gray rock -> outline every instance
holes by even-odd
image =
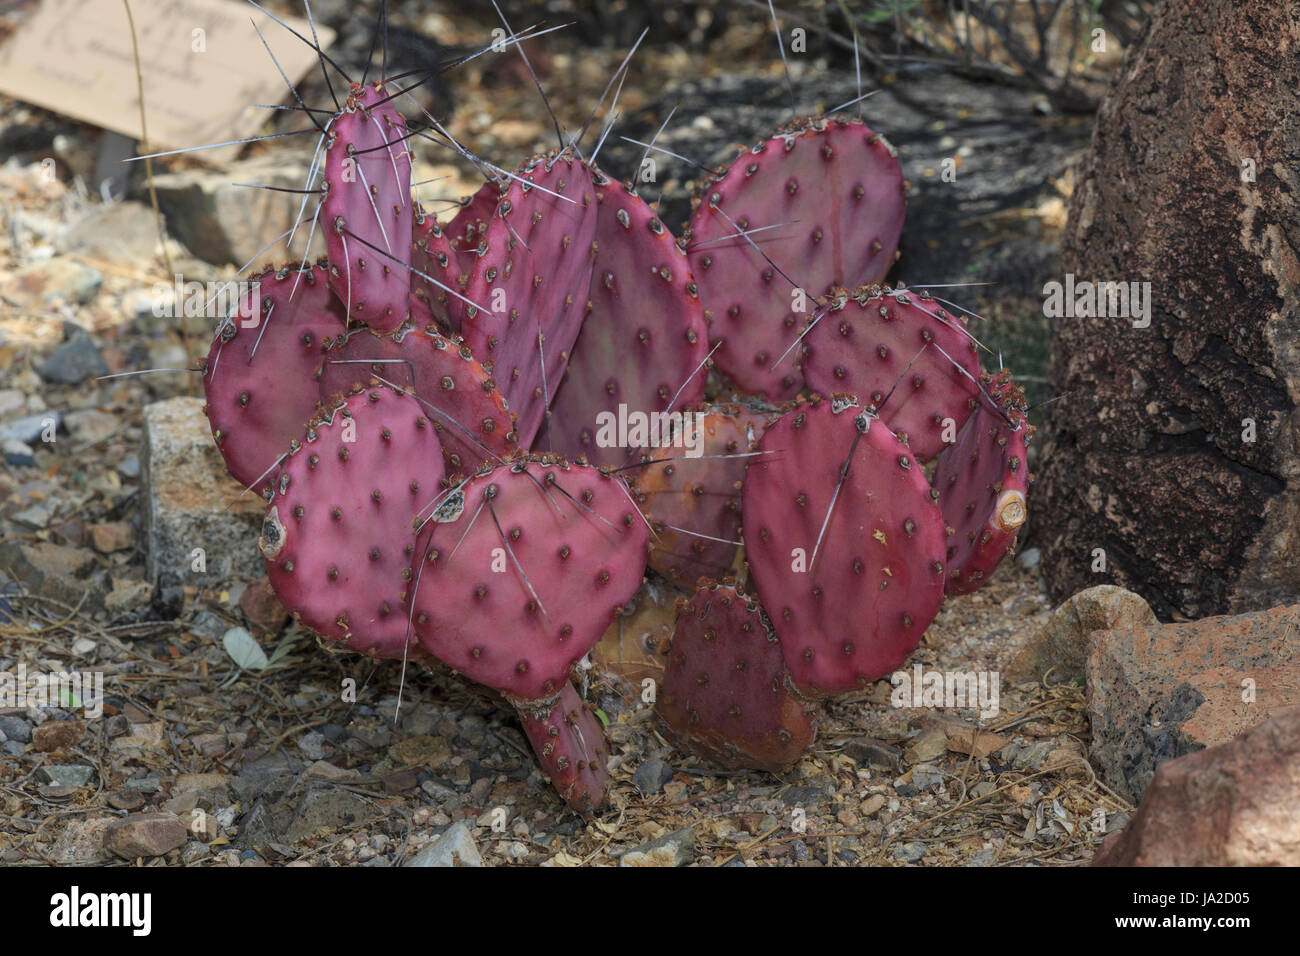
[[[298,777],[285,774],[272,778],[265,786],[242,821],[239,836],[240,845],[260,852],[271,844],[295,845],[307,840],[323,836],[373,816],[375,812],[364,797],[351,791],[327,785],[304,784]],[[236,793],[242,792],[241,781],[237,778],[230,782]]]
[[[832,800],[830,794],[823,788],[812,786],[798,786],[786,789],[780,796],[781,802],[790,807],[798,806],[806,809],[828,803]]]
[[[464,821],[460,821],[449,828],[437,838],[425,846],[404,865],[410,867],[482,867],[484,864],[468,824]]]
[[[22,742],[30,742],[33,730],[31,723],[17,716],[0,716],[0,730],[7,739]]]
[[[42,440],[43,435],[48,434],[55,437],[62,418],[62,413],[53,410],[34,413],[0,423],[0,440],[7,441],[13,440],[29,445],[34,445]],[[49,430],[52,424],[54,430]]]
[[[1013,766],[1017,769],[1036,771],[1047,757],[1057,746],[1053,740],[1042,740],[1019,749],[1011,760]]]
[[[0,751],[6,755],[12,757],[17,757],[22,756],[26,749],[26,745],[18,741],[9,740],[0,745]]]
[[[326,742],[324,735],[318,732],[309,732],[301,736],[297,742],[298,747],[307,758],[313,761],[323,760],[325,756],[324,746]]]
[[[1018,555],[1015,560],[1017,565],[1023,569],[1030,570],[1036,568],[1040,564],[1041,556],[1041,552],[1039,548],[1027,548]]]
[[[899,748],[873,738],[863,737],[848,741],[844,746],[844,753],[860,765],[897,772],[901,761],[901,752]]]
[[[76,385],[94,377],[107,374],[108,370],[99,348],[89,334],[78,328],[72,327],[67,333],[66,340],[51,352],[44,362],[40,363],[37,370],[45,381],[57,384]]]
[[[156,793],[161,789],[162,781],[160,774],[153,773],[145,776],[126,781],[125,788],[139,791],[141,793]]]
[[[93,768],[85,765],[47,765],[41,767],[38,773],[38,777],[52,785],[77,788],[87,785],[93,776]]]
[[[66,227],[56,242],[56,247],[61,253],[82,255],[91,259],[139,266],[152,260],[158,249],[158,235],[152,209],[142,202],[122,202],[90,206],[85,213]]]
[[[996,855],[996,849],[992,848],[982,848],[969,858],[964,866],[971,867],[986,866],[992,863]]]
[[[0,283],[0,297],[19,309],[41,310],[61,302],[69,304],[86,304],[96,297],[104,277],[96,270],[66,257],[56,257],[18,268]]]
[[[37,502],[32,505],[13,514],[12,519],[16,522],[28,528],[39,530],[47,528],[55,513],[56,502],[46,500]]]
[[[79,443],[93,443],[101,441],[117,433],[121,426],[121,420],[115,415],[92,408],[73,411],[64,416],[63,422],[73,440]]]
[[[281,244],[260,253],[268,239],[290,229],[302,205],[302,195],[234,186],[234,182],[250,182],[293,189],[303,188],[309,170],[305,167],[286,166],[282,160],[260,157],[217,170],[201,168],[154,176],[154,184],[171,233],[199,258],[215,264],[241,264],[257,256],[260,261],[282,261],[289,257]],[[312,259],[324,252],[322,230],[317,228],[311,252]],[[309,219],[312,207],[309,202],[306,215]]]
[[[186,865],[191,865],[205,858],[210,855],[210,848],[203,843],[196,840],[190,840],[182,847],[181,854],[181,862]]]
[[[260,496],[245,493],[241,486],[226,474],[199,398],[176,398],[148,405],[144,411],[144,441],[141,498],[147,577],[156,586],[164,576],[170,582],[208,585],[226,577],[255,577],[265,568],[256,545],[264,509]]]
[[[82,819],[72,819],[58,836],[48,855],[59,864],[86,865],[105,861],[108,857],[108,852],[104,844],[107,827],[117,818],[109,816],[99,816]]]
[[[925,844],[914,842],[894,846],[892,853],[895,859],[900,861],[909,863],[918,861],[925,855],[926,849]]]
[[[671,766],[666,762],[657,758],[643,762],[633,774],[633,782],[644,797],[659,792],[672,779],[674,772]]]
[[[21,389],[15,388],[0,389],[0,419],[24,412],[27,407],[27,399],[25,394]]]
[[[693,861],[695,837],[693,828],[687,827],[667,834],[623,852],[619,862],[620,867],[671,867],[684,866]]]
[[[0,450],[2,450],[4,463],[10,467],[34,467],[35,463],[34,453],[28,445],[18,440],[9,439],[0,441]]]

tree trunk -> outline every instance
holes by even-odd
[[[1198,616],[1268,607],[1300,598],[1300,194],[1300,6],[1293,0],[1167,0],[1156,12],[1099,114],[1092,146],[1073,197],[1063,256],[1064,271],[1083,281],[1150,281],[1150,325],[1137,318],[1055,318],[1051,382],[1066,398],[1051,407],[1034,512],[1047,580],[1056,600],[1095,583],[1119,584],[1141,593],[1161,617]]]

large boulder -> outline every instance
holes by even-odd
[[[1300,605],[1232,617],[1213,617],[1190,623],[1141,626],[1094,632],[1085,664],[1088,712],[1093,734],[1089,757],[1109,788],[1137,802],[1163,762],[1228,741],[1271,716],[1300,705]]]
[[[1201,0],[1166,0],[1155,13],[1140,44],[1131,50],[1095,128],[1092,146],[1072,198],[1061,283],[1144,282],[1150,314],[1105,318],[1055,318],[1051,384],[1065,399],[1051,406],[1033,509],[1046,580],[1057,601],[1094,583],[1116,584],[1141,593],[1162,619],[1259,609],[1296,600],[1300,593],[1300,207],[1300,25],[1293,0],[1206,4]]]
[[[1096,866],[1300,866],[1300,766],[1300,707],[1281,713],[1230,742],[1162,764],[1133,818],[1121,833],[1108,838],[1092,862]]]

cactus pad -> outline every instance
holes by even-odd
[[[712,582],[699,589],[691,600],[679,599],[678,614],[656,711],[677,741],[716,766],[728,769],[782,770],[791,766],[814,741],[819,708],[792,688],[779,642],[759,606],[732,587]]]
[[[865,404],[877,407],[879,415],[892,431],[906,438],[913,453],[924,461],[933,458],[951,441],[977,404],[980,367],[975,345],[961,318],[948,313],[926,293],[867,287],[850,294],[841,290],[833,297],[830,308],[803,340],[807,351],[803,366],[808,387],[821,394],[846,393],[858,395]]]
[[[257,302],[242,300],[236,312],[220,325],[211,347],[204,370],[205,409],[218,447],[232,476],[246,487],[260,492],[293,439],[301,438],[305,424],[314,415],[319,394],[314,376],[327,341],[343,334],[345,326],[339,306],[328,288],[323,267],[315,266],[301,272],[294,270],[268,271],[254,278],[258,285]]]
[[[401,390],[373,388],[347,398],[311,424],[280,470],[259,543],[274,590],[287,609],[324,636],[344,642],[350,649],[384,658],[401,658],[408,651],[408,614],[401,597],[415,554],[414,516],[437,493],[443,474],[443,459],[436,433],[424,409]]]
[[[410,193],[412,167],[405,121],[393,106],[381,82],[368,86],[354,84],[340,113],[335,116],[328,128],[323,177],[325,192],[319,212],[331,264],[329,280],[349,319],[364,322],[382,331],[393,330],[407,318],[414,208]]]
[[[878,419],[842,395],[789,412],[765,431],[759,449],[775,451],[751,462],[742,495],[744,541],[754,583],[779,635],[789,668],[798,688],[824,693],[852,690],[894,671],[914,649],[944,600],[944,524],[922,469],[902,442]]]
[[[632,413],[645,414],[682,409],[701,400],[708,371],[702,368],[707,352],[707,330],[695,285],[682,250],[650,206],[624,185],[596,172],[594,182],[598,205],[595,264],[587,297],[588,312],[552,405],[551,449],[572,458],[583,456],[592,463],[618,467],[633,461],[639,449],[599,444],[599,415],[617,415],[620,404]]]
[[[1011,382],[1007,371],[984,377],[986,390],[1001,414],[984,398],[961,430],[956,443],[939,455],[934,482],[943,516],[953,532],[948,541],[947,557],[948,577],[946,588],[949,594],[967,594],[982,587],[1005,556],[1013,551],[1018,533],[1027,516],[1028,472],[1027,447],[1034,430],[1027,422],[1023,388]]]
[[[517,706],[524,732],[547,775],[565,803],[572,809],[587,817],[603,801],[608,781],[608,753],[601,723],[581,698],[571,682],[566,679],[555,703],[521,704]]]
[[[904,214],[904,177],[892,146],[860,122],[837,119],[804,119],[740,154],[728,169],[699,187],[687,235],[690,265],[710,320],[710,343],[723,342],[715,356],[716,365],[741,389],[779,401],[793,398],[802,386],[798,347],[781,358],[805,326],[817,300],[835,286],[853,288],[882,280],[895,260]],[[805,310],[797,312],[793,282],[805,293]],[[759,229],[746,240],[738,232]]]
[[[365,328],[355,329],[344,338],[336,339],[324,353],[320,386],[321,398],[350,394],[368,385],[373,375],[408,390],[424,409],[442,445],[448,478],[475,473],[485,463],[497,463],[515,451],[513,420],[495,383],[464,345],[436,333],[403,326],[392,334],[377,334]]]
[[[570,668],[597,643],[615,614],[642,584],[649,530],[620,479],[609,477],[590,467],[521,460],[474,476],[430,521],[413,587],[415,632],[428,651],[468,677],[518,699],[533,700],[553,696],[568,677]]]
[[[490,369],[517,417],[521,445],[529,448],[543,426],[545,413],[563,376],[571,349],[581,329],[591,277],[597,213],[591,170],[567,151],[534,158],[519,171],[522,181],[512,179],[475,250],[476,264],[466,283],[465,297],[483,308],[448,299],[452,319],[477,358]]]

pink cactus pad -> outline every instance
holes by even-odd
[[[881,419],[900,437],[905,437],[915,457],[929,461],[952,441],[976,405],[980,393],[976,384],[981,372],[975,344],[960,317],[949,314],[925,292],[867,286],[852,293],[837,289],[826,312],[804,339],[806,350],[804,370],[808,387],[821,394],[846,393],[858,395],[867,406],[876,406]]]
[[[947,548],[947,594],[968,594],[985,584],[1003,558],[1014,550],[1018,531],[1026,519],[1028,487],[1032,478],[1028,473],[1027,446],[1035,429],[1028,422],[1023,388],[1014,384],[1005,370],[992,376],[984,375],[985,391],[1001,411],[1001,415],[983,398],[959,434],[956,443],[939,455],[934,481],[944,519],[952,529]]]
[[[378,658],[401,658],[408,650],[408,614],[401,597],[415,554],[414,515],[437,494],[443,474],[443,457],[433,425],[419,403],[399,390],[375,388],[348,397],[310,425],[281,468],[259,541],[272,585],[284,606],[314,630],[355,650]]]
[[[594,182],[598,205],[595,265],[587,295],[588,312],[552,406],[551,449],[573,459],[582,456],[592,463],[617,467],[635,460],[637,449],[599,443],[601,418],[617,416],[620,405],[641,415],[686,408],[702,399],[706,380],[707,330],[695,283],[687,267],[686,256],[654,212],[635,192],[597,172]]]
[[[785,354],[807,323],[818,298],[835,286],[853,288],[882,280],[895,260],[904,216],[904,179],[893,147],[859,121],[821,118],[802,120],[743,153],[724,172],[699,186],[686,238],[689,259],[710,324],[710,343],[723,342],[715,356],[716,366],[742,390],[780,401],[795,397],[803,383],[798,347]],[[792,281],[805,293],[805,303],[796,303]],[[748,239],[737,235],[742,230],[757,230]]]
[[[328,286],[324,266],[315,266],[301,272],[295,270],[267,271],[253,278],[259,288],[254,302],[251,296],[240,301],[238,311],[222,323],[211,346],[203,377],[207,414],[214,437],[231,474],[244,486],[260,492],[273,476],[278,460],[288,451],[291,440],[301,437],[304,425],[315,413],[318,394],[314,374],[329,339],[343,334],[345,325],[341,311]]]
[[[551,698],[568,678],[570,668],[595,645],[619,609],[641,586],[649,531],[621,481],[589,467],[520,460],[476,476],[442,503],[422,538],[422,559],[413,586],[415,633],[429,652],[468,677],[520,700]]]
[[[421,405],[441,443],[448,480],[476,473],[485,463],[495,464],[515,452],[513,419],[495,383],[463,344],[432,331],[412,329],[407,325],[390,334],[380,334],[364,328],[355,329],[344,338],[336,339],[323,355],[319,389],[322,398],[349,394],[368,386],[373,376],[408,390]]]
[[[650,567],[680,584],[693,585],[699,577],[721,577],[728,573],[736,553],[740,533],[741,503],[740,489],[750,458],[743,456],[755,447],[769,417],[735,404],[700,408],[698,457],[686,457],[683,447],[657,448],[650,457],[654,463],[628,471],[633,477],[634,495],[656,534],[651,538]]]
[[[884,424],[843,395],[798,409],[768,427],[759,448],[776,452],[751,462],[742,495],[744,541],[754,584],[773,622],[795,684],[807,692],[832,693],[856,689],[897,669],[914,649],[943,602],[945,541],[943,520],[919,462]]]
[[[521,445],[530,447],[544,423],[545,413],[563,376],[571,350],[581,328],[592,271],[598,213],[591,170],[567,151],[534,158],[517,173],[524,182],[512,180],[476,249],[477,261],[465,287],[465,296],[482,309],[450,298],[448,307],[475,356],[491,371],[517,416]]]
[[[364,87],[354,84],[342,111],[328,125],[323,177],[326,192],[321,202],[320,219],[331,264],[329,282],[351,320],[361,321],[384,332],[394,329],[408,317],[413,209],[410,191],[412,168],[405,121],[393,106],[382,83]]]
[[[720,768],[778,771],[789,768],[814,741],[819,707],[796,692],[790,682],[780,643],[760,607],[735,588],[712,581],[697,591],[691,601],[679,600],[675,631],[668,651],[663,683],[655,708],[675,741]]]
[[[486,182],[477,191],[460,209],[447,225],[446,232],[453,247],[472,256],[480,241],[486,233],[488,222],[492,219],[501,198],[502,188],[498,182]]]
[[[445,230],[432,215],[417,207],[413,219],[413,241],[411,259],[413,270],[410,275],[412,306],[416,303],[442,326],[451,329],[451,314],[448,299],[461,290],[461,276],[470,266],[459,262]],[[413,308],[413,318],[420,324]]]
[[[567,679],[554,703],[520,704],[518,710],[524,732],[547,775],[565,803],[580,814],[588,816],[603,802],[609,778],[607,767],[608,752],[601,723]]]

